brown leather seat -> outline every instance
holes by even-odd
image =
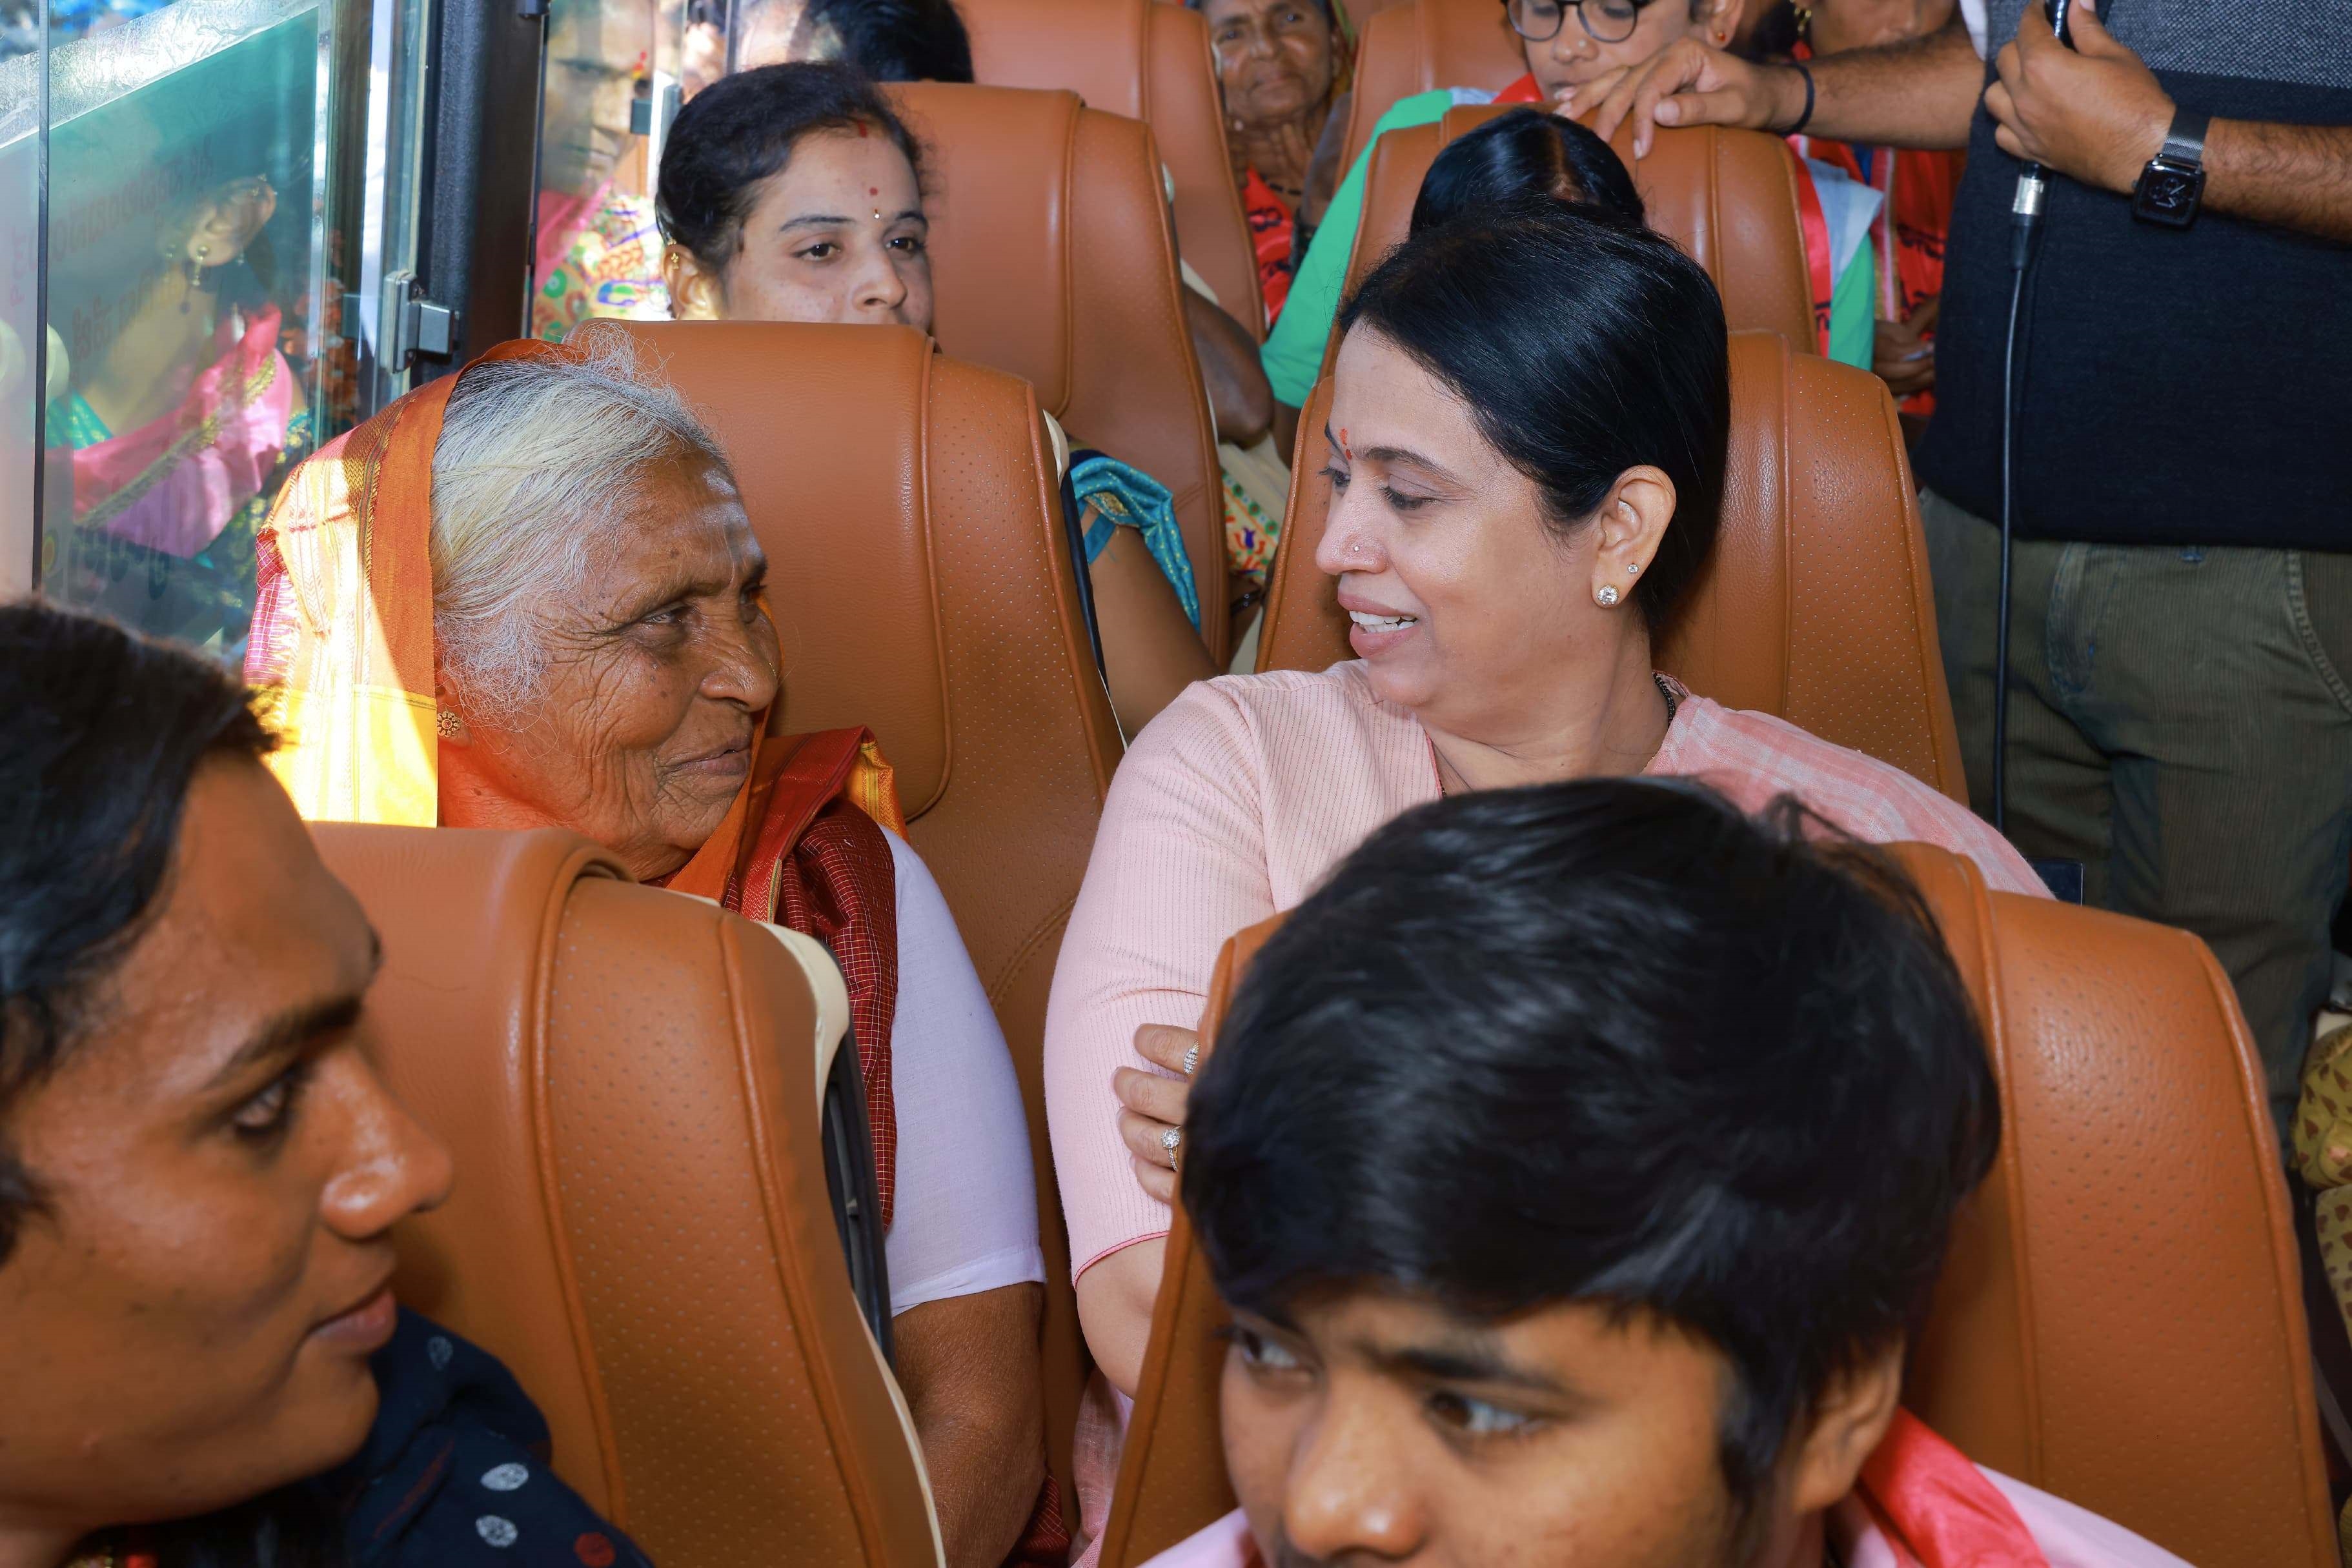
[[[1965,801],[1965,779],[1937,642],[1916,497],[1894,406],[1882,383],[1868,373],[1792,350],[1776,334],[1731,335],[1732,425],[1721,528],[1713,565],[1655,653],[1659,664],[1698,693],[1731,706],[1770,712],[1829,740],[1880,758]],[[1258,669],[1318,670],[1352,656],[1332,582],[1313,562],[1330,495],[1318,462],[1299,462],[1261,632]],[[1301,417],[1302,450],[1317,454],[1330,402],[1328,377]]]
[[[1074,601],[1074,576],[1035,395],[1015,377],[943,356],[910,329],[761,323],[604,323],[582,329],[635,336],[709,422],[733,460],[751,518],[771,561],[769,598],[785,651],[784,693],[775,727],[790,732],[860,725],[872,728],[894,767],[912,841],[939,881],[1010,1044],[1029,1113],[1047,1280],[1045,1351],[1050,1451],[1070,1500],[1069,1441],[1086,1370],[1045,1125],[1041,1045],[1051,971],[1091,847],[1101,800],[1119,752],[1118,734]]]
[[[1176,228],[1181,253],[1213,289],[1220,304],[1256,337],[1264,336],[1263,307],[1251,237],[1234,181],[1220,93],[1205,21],[1184,6],[1149,0],[966,0],[961,8],[971,34],[976,78],[983,86],[1072,89],[1092,109],[1141,120],[1149,126],[1173,183]]]
[[[2228,980],[2201,943],[2183,932],[2053,902],[1989,893],[1973,865],[1943,851],[1907,844],[1899,852],[1922,885],[1990,1030],[2006,1122],[1996,1171],[1964,1216],[1929,1322],[1914,1348],[1905,1402],[1979,1462],[2103,1514],[2203,1568],[2331,1568],[2338,1562],[2317,1428],[2287,1196],[2257,1063]],[[1223,1312],[1181,1213],[1168,1240],[1168,1261],[1101,1557],[1103,1568],[1136,1565],[1233,1509],[1216,1422]],[[1202,1029],[1213,1031],[1237,969],[1279,922],[1239,934],[1222,956]]]
[[[1783,142],[1761,132],[1714,127],[1659,131],[1647,158],[1634,159],[1629,126],[1621,128],[1613,145],[1629,170],[1646,207],[1649,224],[1706,268],[1720,292],[1730,329],[1776,331],[1804,352],[1818,346],[1793,165]],[[1401,129],[1380,138],[1368,171],[1362,213],[1345,286],[1351,290],[1407,233],[1414,204],[1432,162],[1448,142],[1507,112],[1508,107],[1459,106],[1435,124]]]
[[[455,1153],[458,1178],[448,1204],[400,1228],[398,1298],[499,1354],[548,1416],[557,1471],[661,1563],[765,1565],[789,1540],[797,1561],[912,1568],[941,1560],[915,1438],[852,1296],[821,1162],[815,1063],[840,1040],[847,1002],[832,965],[706,903],[631,883],[616,862],[583,838],[557,829],[525,834],[320,823],[312,831],[326,862],[359,896],[383,943],[383,963],[366,1023],[390,1083]]]
[[[1081,106],[1075,94],[920,82],[889,87],[926,150],[938,340],[949,353],[1024,377],[1077,445],[1095,447],[1149,474],[1171,489],[1198,589],[1203,641],[1218,655],[1228,649],[1222,488],[1208,402],[1182,311],[1174,246],[1153,137],[1142,123]]]
[[[1346,167],[1352,167],[1381,117],[1400,99],[1424,91],[1460,87],[1498,91],[1528,73],[1522,45],[1507,22],[1501,0],[1408,0],[1379,10],[1363,20],[1345,143]]]

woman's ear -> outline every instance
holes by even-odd
[[[1727,47],[1737,32],[1743,7],[1743,0],[1700,0],[1699,27],[1708,43],[1717,48]]]
[[[1596,601],[1605,605],[1631,600],[1633,591],[1654,559],[1675,514],[1676,496],[1673,481],[1664,471],[1647,465],[1625,470],[1602,503],[1595,521],[1598,534],[1591,587]]]
[[[683,320],[719,320],[726,319],[723,289],[716,274],[706,267],[686,246],[673,242],[665,246],[661,266],[674,319]]]
[[[1789,1474],[1791,1508],[1800,1517],[1832,1508],[1853,1491],[1861,1469],[1884,1437],[1899,1404],[1905,1349],[1900,1338],[1831,1379],[1816,1403]]]

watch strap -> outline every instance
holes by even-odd
[[[2210,124],[2210,115],[2178,106],[2158,158],[2200,167],[2204,142]]]

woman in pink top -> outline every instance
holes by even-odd
[[[1130,1392],[1140,1365],[1159,1273],[1192,1037],[1218,947],[1233,931],[1294,904],[1368,834],[1407,808],[1447,794],[1604,774],[1696,775],[1749,810],[1785,791],[1864,840],[1924,840],[1972,856],[1996,889],[2041,891],[2026,863],[1978,818],[1904,773],[1762,715],[1727,710],[1653,673],[1653,633],[1700,575],[1716,537],[1728,423],[1727,347],[1719,298],[1705,272],[1662,237],[1556,202],[1467,214],[1412,238],[1374,273],[1346,310],[1327,440],[1334,498],[1316,561],[1337,579],[1358,659],[1324,671],[1223,678],[1190,688],[1141,733],[1117,774],[1055,977],[1045,1046],[1051,1127],[1086,1337],[1111,1386]],[[1109,1454],[1114,1401],[1093,1427]]]

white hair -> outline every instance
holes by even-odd
[[[711,469],[733,481],[724,453],[676,392],[644,371],[629,340],[614,333],[575,355],[494,361],[467,371],[448,401],[433,463],[430,549],[436,641],[442,669],[458,696],[479,714],[516,720],[539,699],[546,663],[541,606],[576,595],[595,546],[643,500],[649,472],[669,465]]]

